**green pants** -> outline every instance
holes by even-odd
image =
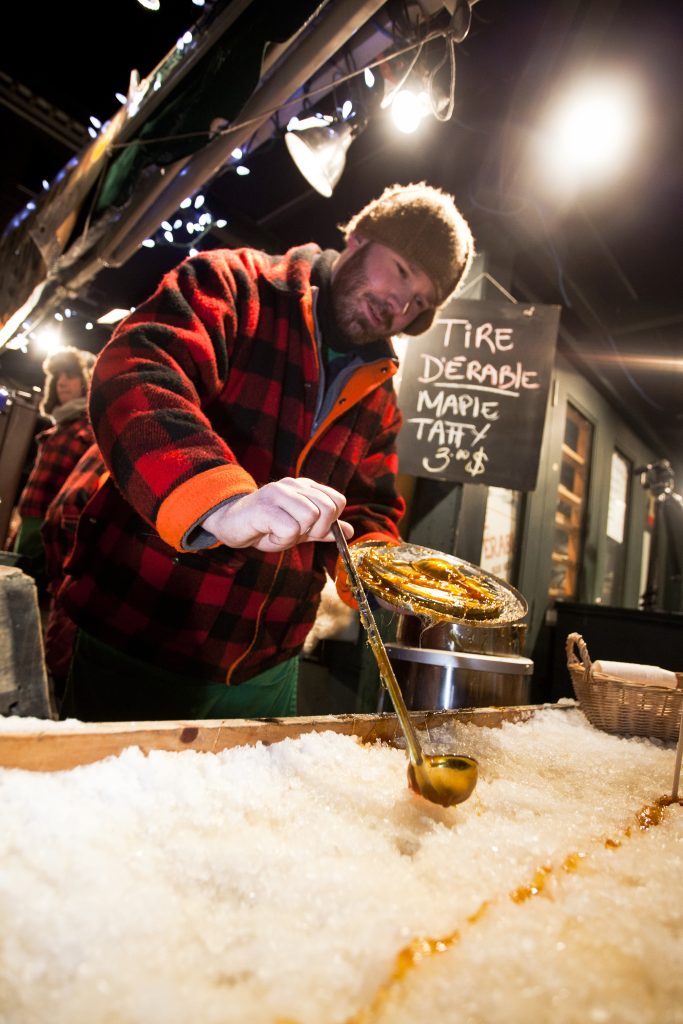
[[[228,687],[224,684],[198,681],[147,664],[120,652],[79,630],[77,637],[60,713],[62,719],[69,717],[87,721],[152,721],[157,720],[282,717],[295,716],[297,711],[298,658],[292,658],[237,686]]]

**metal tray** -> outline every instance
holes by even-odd
[[[527,614],[528,606],[523,596],[506,581],[463,559],[427,547],[406,543],[393,546],[368,542],[351,546],[351,555],[365,587],[388,608],[432,620],[485,627],[497,626],[518,622]],[[482,606],[477,607],[473,600],[470,609],[466,599],[461,600],[438,584],[431,588],[420,584],[420,579],[425,575],[416,568],[413,581],[407,573],[404,587],[395,578],[390,586],[377,578],[377,560],[385,563],[400,576],[417,563],[432,560],[452,566],[461,579],[483,586],[501,608],[491,615],[480,614]]]

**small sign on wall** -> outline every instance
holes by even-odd
[[[535,489],[545,413],[555,353],[560,307],[455,299],[442,309],[428,332],[407,342],[398,401],[405,420],[398,441],[400,472],[439,480],[481,484],[523,491]]]
[[[520,500],[519,492],[494,487],[488,489],[481,555],[479,562],[481,568],[507,581],[512,581]]]

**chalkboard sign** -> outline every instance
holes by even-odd
[[[454,299],[440,311],[428,333],[408,341],[402,363],[399,404],[405,420],[398,441],[400,472],[438,480],[476,483],[523,491],[535,489],[547,398],[554,358],[560,307]]]

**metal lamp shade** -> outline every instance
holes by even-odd
[[[299,170],[313,188],[325,197],[330,198],[344,168],[347,151],[354,137],[354,131],[350,123],[343,122],[330,125],[324,125],[288,131],[284,138],[289,152]]]

